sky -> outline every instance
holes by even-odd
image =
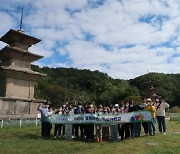
[[[33,63],[41,67],[46,66],[55,68],[58,67],[70,67],[82,69],[98,70],[109,75],[113,78],[120,79],[132,79],[149,72],[170,73],[180,73],[180,0],[0,0],[0,36],[4,35],[9,29],[13,29],[18,30],[20,24],[21,8],[24,7],[24,12],[22,29],[28,34],[41,39],[41,42],[30,47],[28,51],[44,56],[44,58]],[[0,42],[0,50],[7,44]]]

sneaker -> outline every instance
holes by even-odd
[[[163,132],[163,135],[166,135],[166,132]]]
[[[54,136],[54,139],[58,138],[56,137],[58,136]]]

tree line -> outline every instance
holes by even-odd
[[[152,81],[158,95],[162,96],[171,106],[179,106],[180,94],[179,90],[180,88],[180,74],[175,74],[153,73],[149,73],[130,80],[114,79],[109,76],[108,75],[98,71],[92,71],[85,69],[82,70],[74,68],[51,68],[45,67],[41,68],[32,64],[32,70],[47,74],[47,77],[43,79],[38,81],[35,86],[35,98],[41,98],[50,100],[53,106],[57,106],[62,105],[65,101],[87,103],[93,101],[99,104],[106,105],[114,104],[119,103],[133,99],[135,103],[141,102],[141,98],[145,97],[144,90],[146,85],[145,83],[150,80]]]

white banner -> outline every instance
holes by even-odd
[[[115,115],[107,115],[101,114],[101,115],[86,113],[88,114],[81,114],[65,115],[61,115],[55,114],[51,115],[48,119],[50,123],[55,124],[64,124],[68,123],[75,124],[102,124],[123,123],[140,122],[151,121],[152,119],[151,113],[148,111],[139,111],[135,112],[131,112]]]

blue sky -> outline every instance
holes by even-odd
[[[19,28],[21,10],[21,6],[24,6],[23,30],[28,34],[40,38],[41,42],[29,48],[29,51],[45,56],[44,58],[33,63],[43,67],[43,66],[54,67],[73,67],[83,69],[98,70],[105,73],[114,78],[125,79],[129,79],[151,72],[176,73],[180,72],[180,0],[92,0],[8,0],[0,0],[0,34],[1,36],[7,32],[10,28],[15,29]],[[0,48],[3,48],[6,44],[0,42]]]

